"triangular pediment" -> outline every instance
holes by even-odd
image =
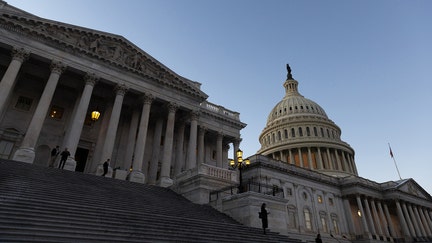
[[[122,36],[90,29],[73,25],[45,19],[32,15],[8,5],[0,9],[0,27],[24,35],[28,38],[34,39],[43,43],[76,55],[85,55],[92,58],[95,58],[109,65],[113,65],[123,69],[129,72],[138,74],[165,86],[184,92],[201,100],[205,100],[208,96],[200,90],[200,84],[182,77],[171,70],[145,52],[123,37]]]
[[[430,194],[429,194],[417,183],[412,179],[404,179],[406,180],[401,180],[396,182],[396,189],[399,191],[413,195],[417,197],[423,198],[426,199],[432,199]]]

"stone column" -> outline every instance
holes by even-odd
[[[143,104],[137,138],[135,146],[135,153],[133,165],[133,171],[130,173],[129,180],[133,182],[144,183],[145,181],[145,176],[147,172],[147,164],[145,164],[143,171],[143,165],[145,146],[147,137],[148,127],[150,112],[152,102],[154,98],[151,94],[144,94],[142,98]]]
[[[19,71],[23,62],[28,59],[30,53],[23,49],[13,48],[12,53],[12,59],[0,83],[0,116],[6,109],[6,103],[15,85],[16,79]]]
[[[384,212],[380,201],[378,201],[377,204],[378,210],[380,217],[381,218],[383,223],[382,228],[383,226],[384,232],[386,237],[390,237],[392,235],[390,235],[388,223],[384,214]]]
[[[310,169],[313,169],[313,165],[311,152],[311,148],[310,147],[306,148],[308,149],[308,164]]]
[[[153,137],[152,156],[149,168],[148,179],[148,184],[154,185],[156,184],[158,167],[159,167],[159,158],[160,150],[163,125],[163,120],[162,118],[158,118],[155,127]]]
[[[300,167],[302,167],[303,169],[304,166],[302,153],[301,148],[297,148],[298,153],[299,157],[299,161]]]
[[[370,236],[368,225],[366,219],[366,215],[362,205],[360,195],[356,195],[356,198],[357,202],[361,215],[361,221],[363,226],[364,234],[368,236],[369,240],[371,238],[371,234]]]
[[[371,228],[370,229],[372,234],[375,235],[377,234],[376,231],[374,222],[372,216],[371,211],[369,205],[368,199],[366,198],[364,198],[364,202],[366,211],[367,217],[369,220],[369,222],[368,222]]]
[[[123,165],[123,169],[125,169],[129,171],[129,169],[133,167],[132,163],[134,159],[134,151],[136,143],[138,127],[138,125],[140,117],[140,112],[137,107],[134,106],[132,109],[132,115],[129,127],[128,137],[126,150]]]
[[[396,233],[394,229],[393,222],[389,212],[387,204],[384,204],[384,211],[387,221],[389,228],[389,230],[390,236],[395,237],[397,237]]]
[[[193,168],[195,167],[197,163],[196,156],[196,151],[197,135],[199,112],[197,111],[192,111],[190,115],[191,122],[190,127],[190,131],[188,148],[187,161],[187,165],[186,169],[188,170]]]
[[[397,200],[396,199],[397,213],[401,222],[402,230],[404,234],[405,241],[409,240],[412,236],[410,230],[409,230],[407,222],[404,215],[399,201]],[[386,212],[388,215],[388,210],[386,205],[385,206]]]
[[[419,223],[420,230],[422,234],[422,236],[427,236],[428,234],[427,235],[425,227],[424,223],[425,224],[423,220],[420,216],[419,212],[417,208],[418,207],[414,205],[413,208],[412,206],[415,215],[417,219],[418,225]]]
[[[68,149],[71,155],[68,158],[65,164],[64,169],[66,170],[75,171],[76,166],[76,162],[74,158],[84,124],[90,101],[94,86],[99,78],[94,74],[87,74],[84,78],[86,83],[79,102],[78,106],[74,115],[72,119],[70,130],[68,131],[69,135],[65,137],[69,138],[64,142],[64,146]]]
[[[346,212],[347,219],[348,217],[348,222],[347,222],[349,233],[353,235],[356,235],[355,226],[354,221],[352,216],[352,212],[349,200],[348,198],[343,198],[343,206],[344,210],[342,210]]]
[[[172,185],[174,181],[170,178],[172,155],[172,151],[174,135],[175,115],[178,105],[174,103],[168,103],[168,112],[169,110],[168,116],[164,144],[164,150],[161,168],[161,176],[159,186],[164,187],[168,187]]]
[[[183,154],[184,142],[185,124],[184,122],[180,122],[177,129],[176,142],[176,151],[175,160],[174,175],[177,175],[181,173],[184,168],[185,170],[184,152]]]
[[[117,130],[121,112],[122,105],[125,93],[126,93],[127,87],[124,85],[119,85],[115,87],[116,95],[114,103],[107,130],[103,148],[102,149],[102,155],[100,164],[101,163],[102,163],[108,159],[111,159],[112,154],[114,146]]]
[[[329,168],[330,170],[334,170],[333,162],[331,158],[331,156],[330,149],[328,148],[326,149],[328,162]]]
[[[217,146],[216,157],[216,166],[220,168],[222,168],[223,164],[222,160],[222,156],[223,144],[222,145],[223,138],[223,134],[222,132],[218,132],[217,137],[216,148]]]
[[[428,232],[428,235],[431,236],[432,236],[432,222],[430,220],[427,215],[427,210],[426,212],[424,211],[428,209],[426,209],[421,207],[419,210],[421,214],[424,219],[425,223],[425,226]]]
[[[202,126],[201,128],[200,126],[198,137],[198,153],[197,166],[202,163],[205,163],[204,159],[205,149],[205,139],[206,127]]]
[[[415,237],[417,237],[417,235],[412,222],[405,203],[403,201],[402,206],[402,208],[406,219],[408,224],[408,226],[412,236]]]
[[[234,138],[233,145],[233,158],[236,162],[237,160],[237,153],[236,153],[239,148],[241,140],[240,138],[236,138],[235,140]]]
[[[295,160],[293,154],[292,155],[292,151],[290,148],[289,150],[290,164],[295,164]]]
[[[321,152],[319,147],[317,147],[318,163],[318,169],[321,170],[323,169],[323,162]]]
[[[28,163],[33,163],[35,156],[35,152],[34,148],[37,142],[39,136],[49,108],[53,96],[59,79],[61,74],[66,68],[66,66],[59,62],[53,61],[50,67],[51,69],[51,73],[40,99],[36,109],[26,133],[20,148],[16,151],[12,159]]]
[[[411,204],[410,203],[407,207],[410,215],[411,215],[411,219],[413,223],[415,231],[416,231],[417,236],[422,237],[420,236],[424,236],[421,229],[421,225],[419,224],[419,220],[413,209]]]
[[[373,217],[375,221],[378,231],[378,234],[381,236],[383,236],[382,226],[381,225],[380,220],[376,207],[375,203],[373,199],[371,199],[371,204]]]
[[[336,162],[338,166],[338,170],[341,171],[343,171],[343,169],[341,161],[339,155],[339,153],[337,149],[335,149]]]

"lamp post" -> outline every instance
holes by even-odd
[[[248,159],[243,160],[243,151],[239,149],[236,152],[236,158],[230,160],[230,166],[233,170],[234,169],[238,168],[239,172],[239,188],[238,186],[239,193],[245,192],[244,191],[242,185],[242,173],[243,167],[246,167],[250,165],[250,160]]]

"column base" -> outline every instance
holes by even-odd
[[[28,163],[32,164],[34,162],[35,156],[35,152],[34,148],[29,148],[21,147],[15,152],[13,157],[12,160]]]
[[[145,177],[144,173],[143,173],[139,171],[132,171],[129,175],[128,179],[129,181],[143,184],[145,183]]]
[[[171,178],[167,177],[162,177],[158,183],[159,186],[162,187],[169,187],[173,185],[173,180]]]
[[[76,167],[76,162],[73,157],[68,157],[63,168],[63,170],[74,171],[75,171]]]

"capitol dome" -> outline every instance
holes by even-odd
[[[301,167],[319,171],[330,175],[337,176],[357,175],[357,171],[354,159],[354,150],[346,143],[340,139],[341,130],[333,121],[329,119],[324,109],[315,102],[302,96],[298,91],[298,81],[293,79],[289,65],[287,65],[288,74],[286,80],[283,85],[286,93],[282,100],[272,109],[267,119],[266,126],[259,137],[261,148],[257,153]]]

